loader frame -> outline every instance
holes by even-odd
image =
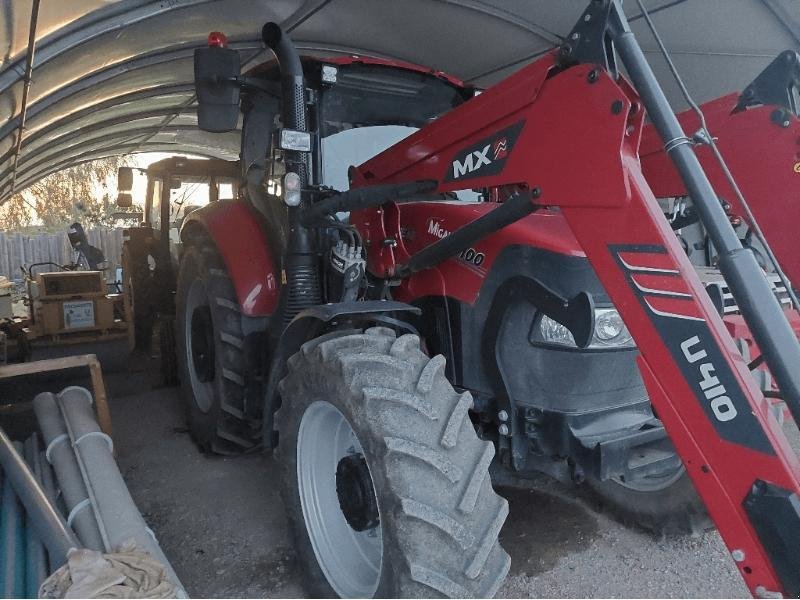
[[[476,241],[543,206],[559,207],[638,345],[640,370],[651,400],[753,595],[771,592],[800,595],[800,556],[791,545],[800,533],[800,464],[675,236],[640,170],[638,151],[646,109],[699,212],[704,225],[721,256],[720,267],[796,421],[800,419],[800,347],[751,252],[741,244],[630,29],[618,0],[592,2],[560,50],[524,69],[355,169],[351,174],[351,188],[432,181],[438,193],[470,188],[516,187],[516,194],[492,211],[410,257],[399,243],[380,243],[401,237],[394,211],[384,207],[367,208],[350,217],[369,240],[369,269],[375,276],[399,279],[436,277],[431,267],[463,250]],[[631,78],[633,88],[618,76],[614,56],[619,55]],[[528,199],[530,211],[520,207],[521,199]]]

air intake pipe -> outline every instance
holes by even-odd
[[[322,302],[319,273],[309,230],[300,222],[299,213],[305,207],[306,199],[302,198],[299,206],[288,206],[289,236],[286,261],[286,275],[287,281],[282,293],[282,308],[284,324],[288,324],[299,312]],[[275,56],[280,67],[282,87],[282,115],[283,127],[302,132],[308,132],[305,93],[305,84],[302,66],[297,50],[285,32],[275,22],[268,22],[262,29],[262,40]],[[307,187],[309,174],[307,158],[304,152],[285,150],[286,171],[296,173],[299,177],[301,189]]]

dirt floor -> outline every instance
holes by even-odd
[[[71,352],[97,352],[106,374],[120,467],[137,503],[190,594],[197,597],[303,597],[302,575],[297,567],[277,488],[276,466],[268,454],[226,458],[202,455],[191,441],[185,427],[178,389],[158,387],[158,364],[155,359],[128,360],[123,341],[86,348],[57,349],[38,353],[38,358]],[[602,513],[585,492],[542,480],[534,489],[499,489],[510,501],[510,515],[501,534],[503,545],[512,557],[511,573],[497,597],[747,597],[747,593],[718,535],[714,531],[695,538],[659,539],[624,527]],[[37,389],[59,390],[67,384],[82,383],[78,373],[72,378],[36,378],[0,388],[0,395],[29,399]]]

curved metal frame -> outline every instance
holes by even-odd
[[[43,177],[47,174],[63,169],[83,161],[84,156],[94,152],[110,151],[106,156],[142,151],[140,147],[145,147],[150,142],[137,141],[124,144],[113,143],[109,146],[97,148],[85,148],[90,145],[118,140],[126,142],[132,138],[140,138],[149,134],[192,132],[198,131],[193,127],[181,126],[167,127],[153,126],[146,128],[133,129],[125,132],[118,132],[93,138],[73,147],[76,151],[69,154],[57,163],[56,168],[45,158],[31,165],[20,173],[18,191],[30,183],[30,178]],[[192,142],[182,142],[177,144],[178,148],[169,151],[181,152],[183,147],[204,147]],[[7,175],[5,179],[0,185],[5,187],[0,195],[9,193]],[[213,156],[223,158],[233,158],[223,152],[212,153]],[[127,152],[121,150],[124,145]],[[113,152],[114,148],[120,151]],[[208,150],[213,150],[210,145]],[[219,148],[219,144],[215,148]]]
[[[159,117],[184,116],[193,117],[196,124],[196,112],[188,110],[169,109],[160,111],[154,111],[154,114],[138,117],[127,116],[114,119],[103,123],[73,131],[46,142],[46,146],[39,148],[32,148],[25,159],[20,160],[19,165],[20,169],[34,160],[38,162],[49,157],[58,156],[61,151],[81,145],[85,142],[90,142],[98,138],[98,134],[106,134],[110,135],[121,134],[134,131],[140,127],[146,127],[143,121]],[[8,169],[0,169],[0,182],[10,173]],[[122,128],[118,126],[129,124],[129,127]]]
[[[31,103],[29,110],[28,119],[33,118],[52,106],[68,99],[87,89],[94,88],[103,83],[129,72],[159,64],[172,62],[176,60],[192,58],[195,48],[204,47],[205,43],[196,45],[173,48],[163,51],[141,55],[133,60],[117,64],[94,72]],[[18,117],[14,117],[0,127],[0,138],[5,137],[15,129],[18,124]],[[229,43],[230,48],[241,50],[260,48],[260,42],[252,41]],[[171,85],[178,85],[185,82],[178,82]],[[187,82],[193,86],[193,81]]]
[[[49,154],[53,154],[52,150],[81,138],[85,135],[108,128],[111,132],[115,126],[128,123],[133,123],[148,119],[171,116],[179,116],[189,113],[196,116],[196,112],[193,106],[172,106],[161,109],[121,115],[113,118],[95,122],[91,125],[77,129],[66,129],[54,137],[42,140],[37,144],[38,138],[22,146],[29,152],[41,148]],[[0,181],[7,174],[0,170]]]
[[[121,10],[121,5],[112,5],[92,12],[37,42],[37,52],[34,70],[54,58],[79,47],[88,41],[138,22],[159,16],[172,11],[212,2],[214,0],[172,0],[168,3],[158,0],[152,0],[144,5],[138,4],[127,10]],[[21,57],[7,65],[5,70],[0,73],[0,94],[22,79],[18,75],[25,57]]]
[[[36,141],[59,130],[57,139],[63,141],[67,138],[59,131],[77,120],[129,99],[153,97],[179,89],[190,91],[193,87],[192,82],[172,82],[145,90],[127,91],[103,100],[63,114],[67,107],[62,105],[88,89],[97,89],[127,73],[191,57],[195,44],[161,46],[152,52],[137,54],[131,59],[89,70],[70,83],[31,101],[27,114],[30,136],[23,136],[20,152],[20,165],[31,164],[30,152],[42,146]],[[209,5],[213,0],[122,0],[89,12],[37,41],[34,64],[34,78],[37,70],[59,57],[80,52],[87,42],[113,37],[115,32],[151,19],[178,18],[177,11],[188,11]],[[530,19],[480,0],[435,0],[441,4],[450,5],[520,29],[549,44],[558,44],[562,37]],[[15,102],[13,87],[23,80],[25,52],[19,52],[0,71],[0,94]],[[297,29],[310,18],[334,4],[334,0],[305,0],[299,3],[293,13],[284,19],[283,26],[289,31]],[[299,40],[297,46],[308,52],[388,57],[385,53],[368,48]],[[245,51],[254,50],[252,55],[243,57],[243,64],[250,65],[263,57],[260,40],[241,39],[231,43],[230,47]],[[0,143],[13,148],[19,123],[19,115],[15,115],[0,126]],[[473,81],[513,67],[533,58],[535,54],[510,64],[500,65],[490,71],[472,76],[462,73],[466,81]],[[6,173],[9,157],[13,157],[13,151],[5,151],[0,159]],[[129,114],[133,120],[141,120],[150,112],[143,108],[141,112]],[[673,0],[654,10],[666,10],[686,0]],[[22,180],[30,179],[31,167],[19,174]],[[44,118],[49,120],[37,130],[34,123]],[[103,123],[113,128],[115,120],[113,116]],[[0,204],[6,198],[8,189],[0,193]],[[636,21],[642,15],[634,15],[629,21]],[[98,125],[90,130],[101,130],[105,126]],[[176,113],[184,114],[181,107],[176,107]],[[761,0],[768,7],[771,0]]]
[[[22,180],[18,184],[18,191],[21,191],[45,177],[63,169],[73,167],[91,161],[129,153],[135,154],[153,152],[161,152],[192,155],[207,158],[215,158],[230,159],[225,153],[212,152],[208,147],[184,143],[178,144],[171,144],[161,141],[157,141],[141,145],[137,143],[120,145],[109,148],[99,150],[95,153],[84,154],[78,161],[73,157],[52,165],[44,171]],[[137,152],[131,152],[136,148]]]
[[[127,104],[145,101],[158,97],[165,98],[171,96],[181,96],[183,101],[173,107],[177,109],[184,105],[185,101],[194,96],[194,84],[182,84],[171,86],[162,86],[146,89],[105,100],[97,104],[87,106],[80,110],[72,113],[62,119],[58,119],[26,136],[23,142],[22,149],[33,148],[35,143],[41,138],[60,129],[68,129],[75,122],[92,115]],[[4,163],[11,156],[13,151],[9,150],[0,157],[0,164]],[[132,111],[124,115],[136,119],[141,112]]]

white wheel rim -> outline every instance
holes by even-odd
[[[381,524],[362,532],[355,531],[348,523],[340,507],[336,487],[336,471],[339,461],[350,454],[363,453],[361,445],[354,431],[342,413],[329,402],[317,401],[309,406],[302,417],[298,433],[297,448],[297,473],[300,501],[306,528],[318,563],[333,590],[342,598],[365,598],[374,596],[380,581],[383,549]]]

